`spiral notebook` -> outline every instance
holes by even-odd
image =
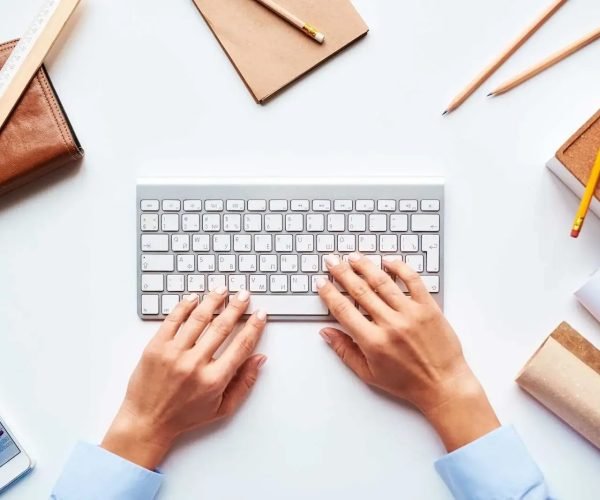
[[[367,34],[368,27],[349,0],[277,0],[278,4],[319,29],[325,36],[324,44],[319,44],[266,8],[255,0],[194,0],[195,4],[257,102],[263,103],[295,81],[328,59]]]

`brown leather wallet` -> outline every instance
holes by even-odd
[[[12,190],[60,167],[74,164],[83,157],[83,151],[52,85],[44,67],[42,67],[31,82],[0,132],[0,195]],[[17,41],[12,41],[0,45],[0,68],[4,65]]]

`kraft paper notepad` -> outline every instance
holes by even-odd
[[[548,162],[547,167],[568,187],[578,196],[582,196],[600,147],[600,110],[578,130],[557,152],[555,156]],[[591,203],[591,211],[600,217],[600,184]]]
[[[298,17],[313,25],[326,35],[324,44],[319,44],[254,0],[193,0],[200,12],[257,102],[262,103],[317,66],[368,33],[368,28],[349,0],[277,0],[277,3]]]
[[[564,321],[546,340],[518,375],[517,382],[521,387],[593,444],[600,448],[600,351]]]

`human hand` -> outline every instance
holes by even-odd
[[[375,266],[374,262],[357,253],[349,255],[348,262],[342,262],[334,254],[325,258],[331,276],[351,295],[352,300],[343,295],[330,281],[322,279],[317,282],[319,294],[347,334],[338,329],[328,328],[321,331],[323,337],[347,366],[356,373],[361,380],[417,407],[435,428],[449,451],[472,441],[498,427],[499,423],[481,385],[467,364],[458,338],[418,275],[397,256],[384,258],[384,267],[406,285],[411,297],[405,295],[389,274]],[[354,305],[354,299],[370,315],[370,321]]]
[[[262,354],[252,355],[266,324],[266,312],[259,311],[252,315],[218,358],[213,357],[229,336],[248,307],[249,293],[243,290],[229,300],[229,304],[219,316],[212,316],[223,303],[228,292],[222,288],[212,292],[198,305],[198,297],[194,295],[179,303],[164,321],[157,333],[147,346],[130,380],[124,401],[102,443],[103,448],[148,469],[156,469],[178,436],[187,431],[197,428],[233,414],[245,399],[257,378],[259,370],[267,358]]]

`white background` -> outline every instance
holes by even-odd
[[[355,0],[371,31],[368,37],[263,107],[255,104],[190,0],[85,0],[47,61],[49,72],[87,154],[82,168],[57,174],[0,200],[0,409],[37,461],[35,473],[6,493],[5,499],[45,498],[77,439],[99,442],[119,404],[129,375],[156,325],[137,319],[135,281],[135,178],[141,175],[318,175],[443,175],[447,178],[446,311],[503,422],[515,424],[560,499],[596,499],[600,486],[600,452],[519,389],[513,381],[522,365],[557,324],[564,319],[600,345],[600,327],[576,302],[572,294],[600,264],[600,222],[591,216],[579,241],[568,238],[578,200],[543,165],[568,136],[600,107],[600,42],[504,97],[489,100],[484,96],[493,86],[598,26],[600,11],[598,0],[572,0],[505,67],[456,113],[443,119],[440,114],[452,97],[548,4],[550,0],[421,0],[417,1]],[[270,357],[254,393],[241,412],[226,425],[188,438],[167,459],[161,499],[262,500],[448,499],[450,495],[432,467],[445,450],[417,412],[373,393],[344,368],[318,335],[319,324],[270,324],[259,349]],[[0,40],[19,37],[40,5],[40,0],[0,0]]]

